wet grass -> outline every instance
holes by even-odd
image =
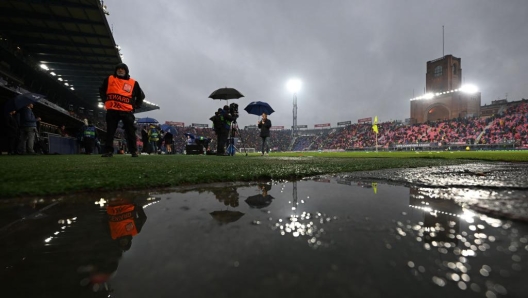
[[[112,158],[102,158],[96,155],[2,156],[0,172],[0,198],[28,196],[56,195],[70,193],[92,191],[104,191],[134,189],[151,189],[161,187],[218,182],[243,181],[253,181],[261,179],[291,179],[323,174],[394,168],[423,167],[466,163],[472,160],[507,161],[524,162],[528,161],[528,152],[486,152],[419,152],[400,152],[316,153],[274,153],[270,156],[262,157],[257,154],[246,156],[240,154],[233,157],[170,155],[142,156],[138,158],[132,158],[128,155],[117,155]]]
[[[272,156],[303,156],[326,157],[337,157],[342,158],[346,157],[353,158],[425,158],[458,159],[497,161],[520,162],[528,162],[528,150],[521,151],[517,150],[515,151],[510,151],[410,151],[388,152],[383,151],[377,152],[324,152],[320,153],[316,152],[296,153],[277,153]]]

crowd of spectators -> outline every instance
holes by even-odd
[[[511,105],[500,114],[487,117],[463,118],[430,122],[419,124],[407,125],[397,121],[378,123],[377,148],[394,148],[398,145],[429,144],[447,147],[451,145],[490,145],[511,144],[528,147],[528,103],[524,100],[517,104]],[[376,144],[376,136],[370,123],[364,123],[326,129],[303,131],[292,140],[291,130],[272,130],[269,142],[272,152],[289,151],[320,150],[349,150],[375,148]],[[179,127],[175,140],[175,150],[183,153],[186,138],[184,133],[191,133],[197,136],[203,136],[211,139],[210,148],[215,148],[216,137],[212,128]],[[235,135],[238,139],[237,148],[260,148],[260,141],[258,130],[252,128],[238,130]]]
[[[503,115],[495,116],[490,118],[491,125],[485,129],[480,139],[479,144],[486,144],[514,143],[518,146],[526,146],[528,143],[528,102],[524,101],[517,105],[514,105],[507,108]]]

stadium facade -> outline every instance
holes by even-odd
[[[466,90],[462,85],[462,77],[461,58],[454,57],[453,55],[447,55],[441,58],[427,62],[426,85],[425,95],[411,99],[410,110],[410,124],[424,123],[430,121],[446,120],[458,118],[475,117],[480,117],[481,97],[480,91],[472,90]]]

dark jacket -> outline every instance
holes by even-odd
[[[173,142],[173,134],[169,132],[168,132],[164,135],[163,139],[164,137],[165,144],[172,144]]]
[[[231,122],[235,120],[229,113],[229,111],[219,109],[217,113],[216,112],[214,116],[209,119],[212,120],[214,129],[217,134],[220,133],[228,132],[230,127]]]
[[[15,115],[7,115],[6,118],[6,132],[8,137],[14,137],[18,136],[19,130],[19,126],[16,119]]]
[[[147,143],[148,141],[148,130],[145,128],[144,127],[141,131],[141,134],[142,142]]]
[[[19,120],[19,127],[35,127],[35,129],[37,125],[37,121],[36,118],[33,113],[33,112],[30,108],[26,107],[25,107],[18,111],[18,113],[16,113],[20,115]]]
[[[272,125],[270,120],[268,119],[266,119],[264,124],[261,123],[263,122],[259,122],[258,127],[260,130],[260,136],[263,137],[269,137],[270,135],[270,129]]]

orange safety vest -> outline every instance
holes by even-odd
[[[126,111],[128,112],[133,111],[132,95],[134,87],[136,81],[134,79],[130,78],[126,80],[111,75],[108,79],[108,85],[106,95],[105,109],[110,110]]]
[[[108,218],[111,234],[112,239],[116,239],[127,235],[134,236],[138,234],[135,222],[135,206],[132,204],[124,204],[126,205],[112,206],[108,206],[107,209]]]

